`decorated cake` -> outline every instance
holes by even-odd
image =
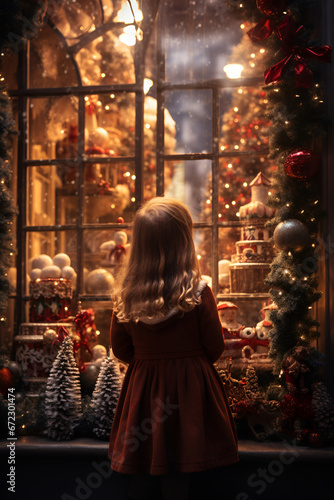
[[[269,272],[270,268],[270,264],[274,255],[274,250],[272,242],[270,241],[271,235],[269,231],[265,226],[268,219],[274,214],[274,210],[265,204],[268,194],[268,189],[270,186],[270,181],[260,172],[250,184],[251,190],[251,202],[239,208],[240,219],[243,223],[241,231],[241,240],[236,243],[236,254],[232,255],[230,269],[230,289],[232,293],[262,293],[267,291],[264,282],[265,278]]]
[[[30,297],[29,306],[29,321],[34,323],[47,322],[54,322],[65,319],[70,316],[70,305],[72,297],[72,284],[71,280],[60,278],[38,278],[38,279],[31,281],[29,285],[29,293]]]

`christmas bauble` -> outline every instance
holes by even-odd
[[[48,344],[52,344],[56,339],[57,338],[57,334],[56,331],[50,328],[49,328],[44,332],[43,337],[44,342]]]
[[[67,254],[63,253],[59,253],[53,257],[53,264],[61,269],[62,269],[66,266],[70,266],[71,264],[71,260],[69,256]]]
[[[318,171],[320,167],[320,160],[318,155],[308,149],[296,149],[289,154],[285,161],[284,166],[286,174],[290,177],[295,178],[302,180],[306,180],[313,177]]]
[[[17,362],[13,361],[10,361],[10,362],[6,364],[6,368],[11,372],[13,376],[15,381],[19,380],[21,376],[21,371],[20,366]]]
[[[85,285],[86,287],[86,291],[89,295],[89,293],[96,294],[94,293],[107,294],[113,290],[114,278],[109,272],[103,269],[97,269],[90,272],[87,277]]]
[[[60,278],[61,276],[61,270],[58,266],[52,265],[43,267],[40,278]]]
[[[276,15],[283,12],[284,8],[286,4],[286,0],[257,0],[257,6],[260,12],[265,15],[268,16]]]
[[[99,369],[95,364],[91,364],[86,366],[84,371],[80,373],[80,381],[83,395],[84,394],[92,394],[93,390],[94,390],[97,379],[99,373]]]
[[[294,219],[289,219],[289,220],[279,223],[275,229],[273,236],[274,244],[278,249],[283,251],[300,252],[307,246],[310,240],[310,236],[307,227],[303,223],[298,220]]]
[[[4,397],[6,400],[8,396],[8,389],[14,387],[15,379],[14,375],[13,374],[7,367],[4,367],[0,369],[0,392]]]

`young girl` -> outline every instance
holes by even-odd
[[[237,437],[224,388],[213,364],[224,351],[224,341],[216,303],[211,290],[201,278],[192,235],[192,219],[188,210],[180,201],[164,198],[155,198],[146,203],[135,215],[131,251],[124,270],[118,301],[113,313],[111,328],[111,345],[115,357],[129,364],[124,381],[112,427],[109,454],[113,471],[137,476],[136,486],[128,498],[150,498],[147,490],[141,496],[139,484],[148,486],[155,475],[162,478],[163,498],[187,499],[190,474],[238,462]]]

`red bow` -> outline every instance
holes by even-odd
[[[113,256],[114,256],[116,262],[119,262],[124,255],[126,255],[126,251],[125,247],[121,245],[117,245],[114,249],[112,249],[109,255],[109,257],[110,261]]]
[[[275,28],[275,24],[274,23],[269,17],[265,17],[254,27],[250,29],[247,33],[250,38],[252,42],[260,42],[266,39],[271,35]]]
[[[283,59],[269,69],[265,71],[264,76],[266,84],[281,80],[283,71],[286,69],[290,60],[294,59],[295,78],[297,86],[308,88],[313,84],[313,74],[308,67],[305,59],[308,57],[316,58],[320,61],[329,63],[331,60],[331,56],[332,48],[326,45],[322,47],[302,47],[296,45],[296,39],[297,35],[302,28],[302,25],[296,30],[294,22],[290,15],[287,15],[285,20],[277,27],[277,34],[282,42],[281,51],[287,55]]]

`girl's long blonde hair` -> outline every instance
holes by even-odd
[[[157,197],[149,201],[139,209],[134,218],[131,248],[128,258],[116,283],[116,294],[115,309],[118,320],[122,322],[136,321],[144,317],[156,317],[165,315],[169,310],[176,308],[183,313],[192,309],[201,301],[196,294],[201,277],[192,234],[193,228],[193,222],[189,211],[185,205],[178,201],[170,198]]]

